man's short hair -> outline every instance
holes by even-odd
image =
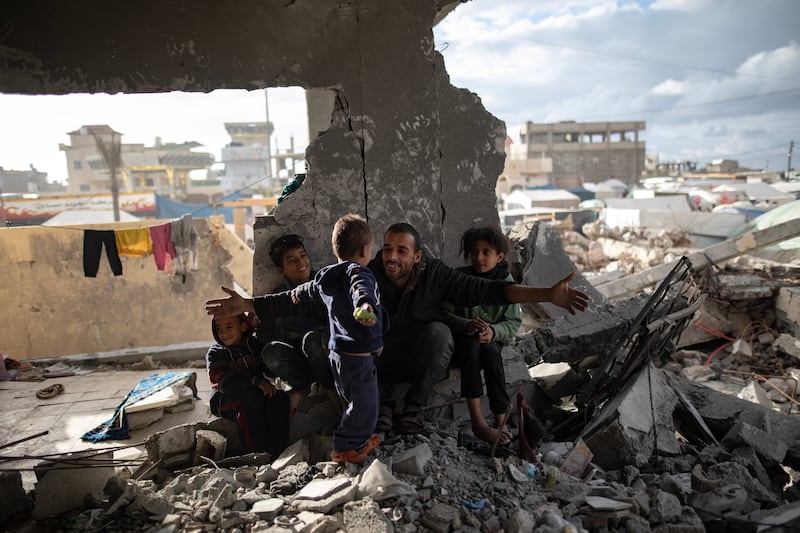
[[[364,218],[356,214],[347,214],[338,219],[335,224],[332,233],[331,243],[334,254],[339,258],[346,258],[355,256],[363,247],[369,245],[372,241],[372,236],[368,225]]]
[[[287,234],[275,239],[272,243],[269,250],[269,256],[276,267],[283,268],[283,256],[287,251],[299,248],[304,248],[303,240],[301,236],[294,234]]]
[[[420,236],[417,230],[413,226],[408,223],[404,222],[400,222],[391,225],[386,231],[384,236],[389,233],[403,233],[412,235],[414,242],[414,250],[415,252],[421,249],[420,246]]]

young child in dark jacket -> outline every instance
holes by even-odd
[[[212,319],[212,330],[216,343],[209,348],[206,357],[206,365],[213,390],[210,400],[211,414],[236,421],[246,448],[253,452],[268,452],[274,456],[279,454],[288,443],[290,397],[283,391],[277,390],[267,378],[269,370],[261,361],[260,353],[264,345],[254,334],[255,328],[248,314],[243,314],[233,317]]]
[[[372,435],[378,419],[379,395],[374,358],[383,350],[383,332],[388,328],[388,321],[384,315],[374,275],[366,266],[372,255],[372,236],[366,221],[357,215],[349,214],[336,221],[332,234],[332,249],[339,262],[321,269],[313,280],[294,289],[290,294],[294,302],[321,300],[328,309],[330,331],[329,360],[337,392],[343,404],[343,413],[338,427],[334,432],[331,459],[337,462],[363,463],[368,455],[380,442],[380,437]]]

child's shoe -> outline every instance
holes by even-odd
[[[339,463],[343,463],[347,462],[356,464],[360,464],[366,461],[368,454],[376,448],[377,448],[381,441],[381,437],[374,435],[368,440],[364,446],[357,450],[351,450],[341,451],[333,450],[330,455],[332,461]]]

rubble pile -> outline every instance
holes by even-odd
[[[742,344],[734,348],[736,334],[722,323],[719,314],[741,328],[746,308],[761,309],[765,327],[744,329],[753,354],[772,346],[776,370],[794,376],[799,365],[791,309],[782,310],[773,296],[759,295],[744,306],[721,307],[708,276],[697,275],[683,259],[651,295],[599,307],[580,317],[563,316],[509,348],[507,357],[546,360],[530,372],[552,365],[560,370],[529,380],[521,387],[530,403],[528,410],[521,394],[508,426],[515,438],[509,445],[487,446],[470,435],[469,424],[443,407],[429,412],[425,431],[417,436],[387,434],[377,451],[364,465],[339,465],[325,460],[330,438],[320,433],[298,439],[277,459],[264,454],[224,458],[235,446],[225,428],[207,425],[181,426],[151,436],[146,443],[148,460],[134,472],[120,467],[104,486],[95,486],[84,505],[55,519],[41,518],[39,527],[91,531],[451,531],[755,531],[771,527],[786,531],[800,526],[800,421],[795,390],[761,394],[750,381],[750,394],[733,395],[705,386],[730,375],[743,382],[741,366],[755,363]],[[714,306],[717,327],[730,332],[730,341],[690,325],[711,315]],[[798,288],[775,282],[768,294]],[[712,348],[701,335],[712,335]],[[757,294],[748,288],[740,294]]]
[[[679,228],[665,229],[630,229],[610,228],[602,220],[582,225],[582,234],[576,231],[565,231],[562,235],[565,251],[582,272],[607,272],[618,271],[625,274],[631,274],[645,270],[650,267],[671,262],[688,253],[693,248],[687,231]]]

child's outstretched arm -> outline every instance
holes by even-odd
[[[237,316],[245,312],[255,313],[255,309],[253,299],[245,298],[238,294],[235,290],[222,286],[221,290],[229,295],[227,298],[208,300],[205,304],[205,309],[208,315],[218,318]]]

